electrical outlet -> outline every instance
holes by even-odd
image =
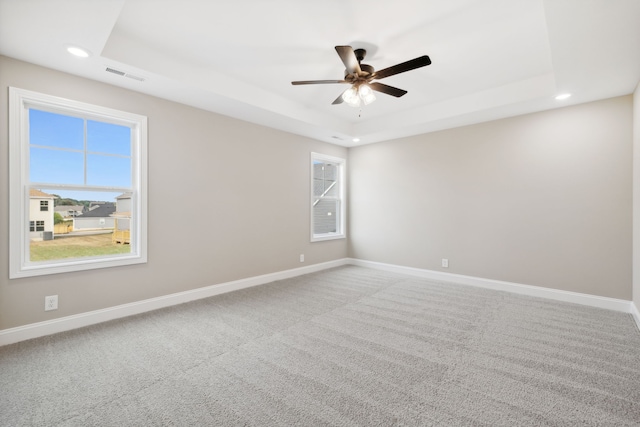
[[[447,259],[442,259],[441,266],[444,268],[448,268],[449,266],[449,260]]]
[[[302,264],[305,260],[305,258],[304,254],[300,254],[300,255],[299,259]]]
[[[57,310],[58,308],[58,295],[54,295],[50,296],[45,296],[45,311]]]

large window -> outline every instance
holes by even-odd
[[[146,117],[134,114],[14,88],[10,88],[10,277],[14,278],[131,264],[146,262],[146,212],[147,138]],[[52,206],[70,205],[84,213],[77,215],[61,215]],[[127,223],[127,232],[118,228],[118,223]]]
[[[311,241],[316,241],[345,238],[345,212],[344,197],[345,191],[344,187],[345,163],[344,159],[324,155],[311,152]]]

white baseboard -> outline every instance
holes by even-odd
[[[315,272],[348,264],[349,260],[345,258],[328,262],[238,280],[158,297],[88,312],[3,330],[0,330],[0,346],[66,331],[167,307],[242,289]]]
[[[597,296],[515,283],[442,272],[355,259],[344,258],[332,261],[224,283],[107,308],[3,330],[0,330],[0,346],[5,345],[79,328],[103,322],[180,304],[242,289],[345,265],[353,265],[411,275],[441,282],[455,283],[504,291],[618,311],[632,314],[640,330],[640,313],[635,305],[630,301]]]
[[[411,275],[442,282],[455,283],[520,294],[579,304],[622,312],[631,313],[632,302],[630,301],[586,294],[541,287],[509,282],[462,275],[430,270],[381,263],[356,259],[349,259],[349,264],[387,271]],[[638,322],[638,316],[635,321]]]
[[[640,311],[639,311],[637,306],[632,302],[631,303],[631,313],[634,319],[639,330],[640,330]]]

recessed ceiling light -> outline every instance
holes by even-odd
[[[572,96],[571,95],[570,93],[562,93],[564,94],[560,94],[555,97],[556,100],[563,100],[567,99]]]
[[[67,46],[67,51],[73,55],[78,57],[85,58],[89,57],[90,53],[85,49],[75,46],[71,45]]]
[[[358,138],[353,138],[352,141],[356,143],[361,141],[360,140],[359,138]]]

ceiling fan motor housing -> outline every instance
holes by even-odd
[[[365,82],[359,80],[365,79],[373,74],[375,71],[374,67],[367,64],[362,64],[361,61],[365,58],[366,54],[366,49],[355,49],[353,52],[358,62],[361,72],[357,76],[355,72],[352,76],[353,83],[361,83]],[[350,75],[349,71],[345,69],[345,78]]]
[[[364,49],[356,49],[355,48],[354,53],[358,62],[360,62],[365,58],[366,54],[366,50]]]
[[[360,64],[360,67],[362,71],[369,74],[373,74],[375,70],[374,71],[374,67],[371,66],[366,64]]]

